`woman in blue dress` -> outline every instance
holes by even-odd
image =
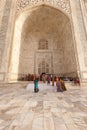
[[[39,91],[38,84],[38,78],[35,78],[34,83],[34,91],[35,93]]]

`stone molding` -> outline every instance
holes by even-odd
[[[69,14],[70,16],[71,12],[69,0],[18,0],[16,6],[17,4],[16,9],[17,13],[18,13],[29,7],[33,6],[37,5],[35,6],[42,4],[50,5],[51,6],[55,6],[53,7],[58,8],[65,12],[68,16]]]

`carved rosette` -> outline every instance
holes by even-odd
[[[71,14],[69,13],[71,13],[69,0],[18,0],[17,3],[17,7],[16,7],[17,9],[17,13],[21,12],[21,11],[30,6],[38,5],[41,4],[45,4],[53,6],[62,10],[69,15]]]

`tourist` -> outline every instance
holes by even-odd
[[[50,74],[47,78],[47,84],[50,84],[51,80]]]
[[[65,86],[64,80],[62,79],[60,79],[62,89],[64,90],[62,91],[66,91],[67,90]]]
[[[75,85],[79,85],[80,87],[80,82],[79,78],[74,78],[74,83]]]
[[[52,86],[54,86],[55,79],[53,75],[52,78]]]
[[[34,81],[34,91],[35,93],[39,91],[38,84],[38,78],[36,77]]]
[[[56,80],[57,92],[63,92],[63,90],[61,86],[61,83],[59,78],[56,78]]]
[[[77,83],[80,87],[80,81],[78,77],[77,79]]]
[[[33,75],[33,80],[37,79],[36,78],[36,74]]]
[[[43,83],[47,82],[46,81],[46,75],[44,74],[43,73],[42,78]]]

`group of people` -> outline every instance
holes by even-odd
[[[43,81],[45,84],[47,80],[47,84],[50,84],[51,80],[52,82],[52,86],[54,86],[54,82],[56,82],[57,78],[57,76],[49,75],[50,74],[47,75],[44,73],[40,75],[39,74],[38,79],[39,81]],[[20,79],[19,77],[19,80],[26,81],[34,81],[36,77],[36,74],[31,74],[27,73],[29,74],[22,75]],[[78,77],[74,77],[76,78],[67,78],[68,81],[72,82],[74,85],[79,85],[80,87],[80,81]],[[61,81],[60,79],[62,79],[64,82],[66,79],[66,78],[62,77],[58,79]]]
[[[57,92],[62,92],[67,90],[65,84],[64,80],[57,77],[56,80]]]
[[[19,80],[26,81],[34,81],[34,79],[36,75],[35,74],[31,74],[27,73],[29,74],[25,74],[21,76]]]
[[[52,81],[52,85],[53,87],[55,82],[56,82],[57,92],[62,92],[67,90],[65,84],[64,80],[57,77],[56,76],[56,80],[55,80],[54,76],[51,81],[51,78],[49,75],[47,78],[47,84],[51,84],[49,83]],[[35,77],[34,82],[34,90],[35,94],[37,92],[39,92],[38,84],[39,78],[37,77]],[[44,74],[42,78],[43,83],[46,83],[46,79]]]

